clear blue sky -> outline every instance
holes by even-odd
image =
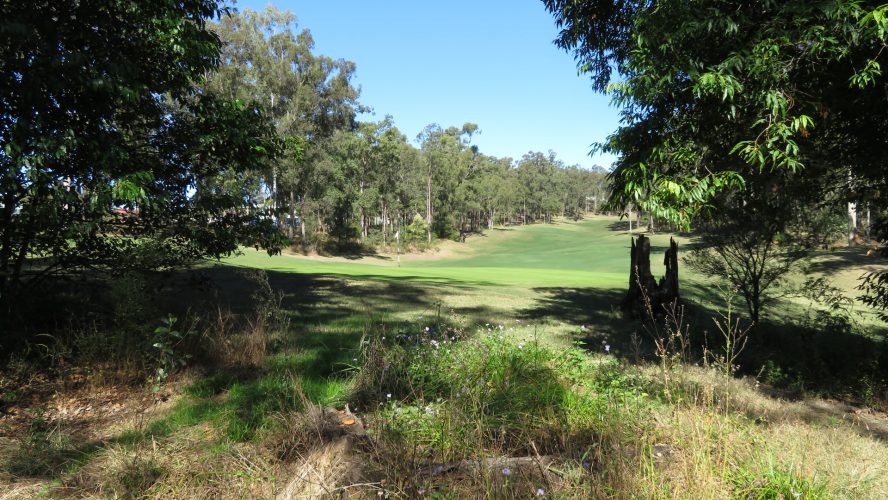
[[[427,123],[459,127],[465,122],[476,122],[482,131],[473,141],[486,154],[517,159],[526,152],[554,150],[565,163],[590,167],[595,164],[608,168],[614,159],[610,156],[588,156],[591,143],[604,140],[618,125],[618,114],[607,97],[593,92],[588,77],[578,75],[572,56],[552,45],[557,32],[553,19],[539,0],[453,0],[446,2],[419,0],[272,0],[239,0],[236,7],[259,10],[270,4],[297,14],[300,29],[309,28],[315,40],[317,53],[353,61],[357,66],[355,83],[362,88],[361,103],[374,108],[374,116],[363,116],[361,120],[378,120],[391,113],[397,126],[411,141]]]

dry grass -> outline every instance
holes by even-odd
[[[56,492],[60,494],[73,494],[79,497],[108,498],[269,498],[281,487],[278,477],[286,476],[284,468],[258,445],[250,443],[227,443],[221,441],[210,426],[196,426],[164,439],[155,439],[132,446],[109,446],[71,477],[66,478]]]
[[[888,426],[888,417],[833,401],[808,399],[800,401],[788,401],[767,395],[755,382],[747,379],[730,379],[727,389],[721,374],[705,368],[684,366],[673,380],[683,388],[684,402],[666,408],[656,416],[657,428],[656,439],[669,444],[669,472],[652,475],[646,483],[659,486],[646,492],[669,491],[669,498],[724,498],[732,486],[724,480],[741,469],[764,477],[770,467],[806,479],[834,496],[849,498],[884,498],[888,492],[888,443],[885,431]],[[656,379],[658,370],[652,366],[639,369],[645,377]]]
[[[186,427],[164,438],[152,438],[130,445],[117,444],[104,447],[79,468],[60,475],[61,481],[6,477],[3,498],[28,498],[43,493],[91,498],[303,498],[343,494],[353,498],[369,498],[384,490],[393,496],[414,497],[439,492],[458,497],[528,498],[542,488],[549,497],[567,498],[730,498],[746,485],[756,487],[781,478],[812,487],[799,497],[884,498],[888,488],[888,443],[876,433],[886,416],[855,410],[832,401],[787,401],[767,395],[750,380],[730,379],[726,388],[722,373],[698,367],[678,366],[672,376],[676,404],[655,406],[653,413],[628,405],[609,415],[586,415],[598,421],[589,454],[580,456],[565,446],[565,453],[547,457],[543,472],[513,466],[510,476],[503,475],[496,449],[477,450],[490,459],[445,475],[424,474],[422,451],[402,448],[403,441],[383,434],[357,444],[328,432],[326,410],[306,401],[306,411],[281,413],[275,426],[259,440],[241,443],[228,442],[221,430],[207,423]],[[626,368],[651,384],[652,394],[661,379],[657,365]]]

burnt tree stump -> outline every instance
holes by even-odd
[[[678,247],[676,242],[670,237],[670,246],[665,253],[664,262],[666,269],[666,273],[658,282],[653,276],[650,269],[650,239],[641,234],[637,240],[632,239],[630,254],[630,268],[629,289],[620,306],[624,313],[633,317],[646,312],[645,296],[650,302],[651,314],[658,315],[663,312],[663,305],[671,304],[679,299],[678,258]]]

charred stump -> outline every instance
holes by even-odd
[[[650,258],[650,239],[640,234],[637,241],[633,238],[630,253],[630,277],[628,293],[623,300],[621,307],[624,313],[631,316],[637,316],[648,309],[647,301],[649,301],[651,314],[657,315],[661,314],[664,305],[672,303],[679,299],[678,258],[678,247],[676,242],[670,237],[670,246],[665,253],[664,262],[666,269],[666,273],[658,282],[651,273]]]

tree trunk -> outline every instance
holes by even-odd
[[[631,238],[629,289],[621,305],[621,309],[628,315],[648,314],[657,315],[662,314],[664,305],[673,303],[680,299],[679,290],[678,261],[678,244],[671,238],[670,245],[665,254],[664,261],[666,268],[666,275],[657,283],[651,272],[650,259],[650,239],[641,234],[637,239]]]
[[[386,245],[387,221],[388,214],[386,202],[383,202],[382,207],[382,244],[384,248]]]
[[[289,195],[289,211],[288,232],[288,237],[292,240],[295,234],[293,225],[295,224],[295,194],[293,190],[290,190]]]
[[[302,194],[300,198],[299,219],[300,224],[301,242],[302,249],[305,250],[307,244],[306,237],[305,199],[305,194]]]
[[[431,160],[429,159],[427,182],[427,212],[426,216],[427,228],[427,241],[430,245],[432,237],[432,206],[431,193],[432,171]]]
[[[8,279],[8,275],[10,268],[10,262],[12,255],[12,219],[17,205],[14,194],[12,191],[3,194],[4,207],[2,213],[2,240],[0,240],[0,305],[4,306],[9,304],[9,293],[10,287]],[[0,312],[1,315],[6,312],[4,307]]]
[[[271,194],[272,202],[272,216],[273,220],[276,224],[278,223],[277,216],[277,181],[276,166],[272,166],[272,190]]]
[[[367,239],[367,218],[366,209],[363,203],[364,201],[361,195],[361,199],[362,205],[360,211],[361,236],[362,240]],[[362,196],[364,192],[364,180],[362,175],[359,184],[359,192]]]
[[[272,166],[272,190],[271,194],[272,202],[272,210],[273,212],[272,219],[276,225],[279,224],[277,216],[277,167],[274,163]],[[270,111],[273,115],[274,112],[275,100],[275,94],[272,92],[270,95]]]
[[[868,245],[871,240],[871,212],[870,203],[867,203],[866,214],[866,238]]]
[[[851,247],[855,246],[858,233],[858,222],[857,205],[853,202],[848,202],[848,246]]]

